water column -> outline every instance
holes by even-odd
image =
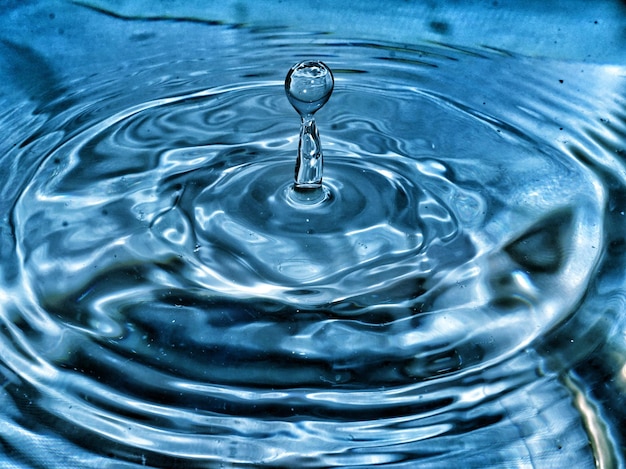
[[[332,94],[334,83],[332,71],[322,62],[318,61],[306,61],[295,64],[289,71],[285,80],[285,91],[290,102],[301,117],[301,126],[297,160],[295,170],[294,190],[299,191],[309,191],[321,189],[323,172],[323,155],[319,135],[314,117],[314,113],[324,106]]]

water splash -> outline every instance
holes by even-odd
[[[323,157],[319,134],[313,114],[321,109],[331,96],[334,85],[334,80],[332,72],[322,61],[306,61],[295,64],[289,71],[285,80],[285,91],[291,104],[301,116],[301,126],[296,166],[294,187],[296,191],[301,192],[316,190],[322,188],[323,162]]]
[[[2,186],[0,322],[2,461],[16,466],[85,467],[209,467],[218,465],[291,467],[456,466],[593,467],[597,457],[621,465],[623,394],[597,395],[609,384],[607,370],[623,367],[623,355],[606,345],[623,336],[626,184],[621,155],[626,126],[623,69],[517,57],[484,49],[471,51],[439,46],[410,49],[391,44],[354,43],[324,36],[301,37],[182,22],[145,22],[142,35],[117,16],[101,26],[102,16],[73,7],[67,22],[81,21],[93,40],[103,36],[102,28],[120,28],[108,60],[81,60],[55,77],[57,90],[48,97],[5,83],[0,164],[8,181]],[[329,125],[323,141],[334,157],[325,163],[324,185],[332,196],[321,203],[302,203],[291,183],[294,138],[279,68],[268,75],[267,64],[321,52],[343,85],[326,111]],[[601,384],[592,389],[575,376],[586,373]],[[188,45],[212,44],[206,51]]]

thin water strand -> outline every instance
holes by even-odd
[[[307,115],[302,117],[297,159],[295,169],[295,189],[302,191],[321,188],[322,184],[323,168],[323,156],[319,134],[315,120],[312,115]]]

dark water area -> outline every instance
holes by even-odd
[[[557,53],[513,52],[490,42],[459,47],[459,28],[441,20],[456,11],[451,6],[430,20],[429,34],[442,39],[410,42],[347,34],[328,34],[321,29],[253,24],[255,7],[233,9],[241,21],[225,18],[232,4],[203,17],[192,4],[182,7],[115,6],[106,2],[30,2],[4,5],[0,21],[0,175],[0,457],[3,467],[522,467],[624,467],[626,371],[626,97],[626,63],[608,48],[595,61],[572,46],[572,58]],[[312,203],[294,192],[293,183],[300,120],[285,95],[284,78],[293,63],[312,58],[325,62],[335,74],[332,98],[315,115],[324,153],[324,197]],[[533,3],[518,14],[527,19],[538,7]]]

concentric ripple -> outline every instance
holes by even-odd
[[[604,223],[611,190],[593,160],[610,161],[604,154],[573,158],[571,147],[583,141],[574,122],[557,123],[569,133],[568,147],[551,137],[557,130],[539,131],[547,109],[564,119],[581,103],[555,91],[566,65],[537,62],[510,56],[436,48],[398,53],[397,47],[318,42],[314,48],[335,71],[335,93],[318,118],[325,158],[324,191],[310,196],[292,190],[298,124],[283,93],[280,66],[270,78],[234,66],[218,69],[225,84],[198,86],[198,63],[178,63],[179,78],[162,87],[158,75],[170,62],[153,66],[152,96],[129,99],[109,81],[90,99],[80,93],[108,75],[72,84],[76,103],[35,130],[22,151],[36,151],[37,169],[22,180],[12,211],[18,281],[5,286],[1,354],[12,386],[21,387],[45,417],[49,431],[74,449],[140,465],[200,467],[214,463],[302,466],[372,466],[419,460],[428,468],[452,460],[469,467],[502,464],[514,457],[542,468],[561,440],[561,462],[593,463],[593,449],[568,391],[534,348],[558,326],[568,323],[588,296],[614,229]],[[277,40],[290,64],[305,46],[288,37],[266,37],[241,31],[256,52]],[[472,95],[476,80],[495,69],[501,78]],[[512,96],[507,89],[514,76],[535,91]]]

